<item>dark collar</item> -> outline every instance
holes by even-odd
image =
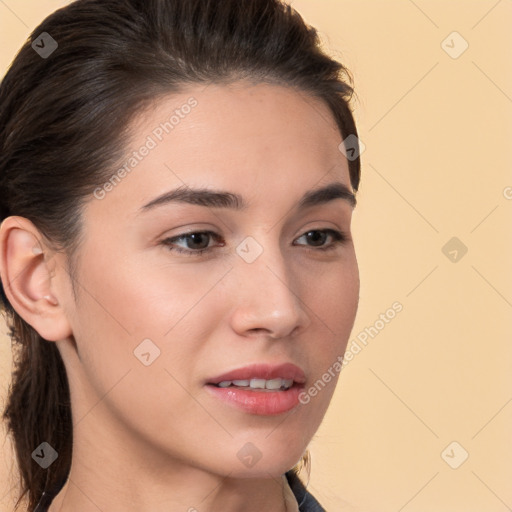
[[[285,474],[291,489],[296,498],[299,505],[299,512],[326,512],[325,510],[314,497],[314,496],[307,491],[299,477],[292,471],[289,471]]]

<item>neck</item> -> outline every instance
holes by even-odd
[[[84,512],[96,512],[101,509],[116,512],[258,512],[262,510],[272,512],[287,512],[284,495],[285,477],[265,475],[252,478],[237,478],[227,475],[218,475],[165,455],[155,446],[153,450],[141,442],[133,441],[138,437],[123,435],[122,429],[115,431],[115,435],[110,435],[106,429],[94,428],[95,422],[88,418],[78,424],[74,431],[72,464],[68,480],[49,506],[49,512],[67,512],[73,510]]]

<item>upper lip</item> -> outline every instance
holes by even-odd
[[[207,381],[208,384],[217,384],[224,381],[243,380],[248,380],[256,378],[268,380],[279,378],[288,380],[291,379],[295,382],[300,384],[304,383],[306,379],[304,371],[293,363],[286,363],[275,365],[260,363],[256,363],[230,371],[212,378]]]

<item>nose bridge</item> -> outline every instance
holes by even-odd
[[[300,284],[297,269],[293,267],[282,253],[279,243],[268,233],[247,237],[236,247],[235,271],[238,276],[239,289],[236,294],[238,302],[233,320],[235,329],[242,331],[261,329],[269,331],[272,337],[283,337],[290,334],[299,327],[303,328],[309,324],[309,317],[302,301]]]

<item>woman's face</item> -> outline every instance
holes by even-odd
[[[69,285],[64,308],[77,345],[77,355],[69,342],[58,342],[70,379],[77,448],[94,434],[94,445],[114,454],[143,454],[143,460],[172,465],[181,463],[218,474],[244,477],[282,474],[298,461],[321,422],[336,386],[339,367],[355,317],[359,291],[358,268],[350,231],[353,206],[347,160],[338,147],[342,139],[330,110],[317,99],[282,86],[238,84],[195,86],[183,94],[168,96],[137,118],[124,161],[113,172],[112,179],[97,190],[83,210],[83,236],[78,255],[73,294]],[[300,203],[307,194],[335,183],[339,193],[319,195],[305,206]],[[234,389],[228,382],[250,380],[256,386],[294,385],[288,390],[248,389],[243,381]],[[228,199],[194,196],[196,188],[226,194]],[[236,208],[235,194],[245,206]],[[183,195],[170,197],[179,187]],[[317,383],[316,393],[307,391]]]

